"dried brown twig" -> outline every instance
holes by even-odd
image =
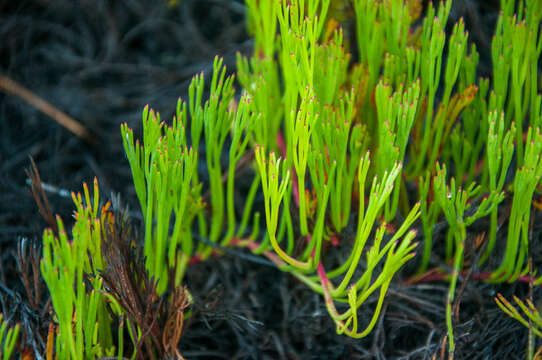
[[[30,307],[35,311],[41,309],[41,293],[40,291],[43,280],[41,276],[40,264],[41,254],[41,249],[34,244],[28,246],[28,239],[24,238],[17,243],[17,256],[16,261],[17,267],[17,271],[24,285]]]
[[[132,239],[130,228],[126,216],[122,213],[113,215],[112,221],[104,226],[104,234],[102,244],[102,252],[106,265],[100,274],[104,281],[104,288],[118,303],[129,319],[128,323],[132,328],[132,333],[136,333],[134,326],[137,325],[141,331],[142,335],[136,345],[137,359],[183,359],[178,349],[178,345],[182,334],[184,319],[184,312],[189,305],[189,301],[184,288],[180,286],[174,288],[170,282],[171,294],[159,296],[157,292],[157,280],[150,276],[145,267],[144,258],[141,250]],[[143,356],[143,348],[146,354]]]
[[[24,170],[31,182],[31,193],[39,209],[40,214],[55,234],[58,234],[58,229],[56,219],[51,207],[44,189],[43,188],[40,175],[36,164],[32,157],[30,157],[31,164],[31,168]]]
[[[47,115],[71,132],[91,144],[95,144],[96,140],[85,127],[74,119],[45,100],[32,92],[7,76],[0,74],[0,90],[7,94],[16,96],[22,99],[26,102]]]

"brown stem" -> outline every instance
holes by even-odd
[[[17,96],[29,104],[50,117],[71,132],[91,144],[95,144],[96,140],[85,127],[74,119],[31,91],[10,78],[1,74],[0,75],[0,90],[7,94]]]

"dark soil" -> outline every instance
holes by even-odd
[[[168,7],[167,1],[20,0],[16,2],[0,1],[0,73],[14,80],[75,119],[90,131],[93,140],[83,140],[16,96],[0,94],[0,310],[10,321],[21,322],[23,329],[22,345],[43,355],[49,318],[38,310],[46,306],[47,296],[43,288],[39,308],[32,307],[17,273],[15,257],[17,245],[23,238],[39,243],[45,224],[29,191],[25,169],[30,167],[30,156],[36,161],[43,182],[67,191],[80,191],[83,182],[91,183],[94,176],[98,178],[103,198],[118,192],[131,209],[138,209],[129,169],[120,141],[120,123],[127,122],[140,137],[141,112],[146,103],[160,111],[163,119],[171,119],[178,96],[185,98],[191,77],[200,70],[210,75],[214,55],[222,55],[229,69],[235,69],[235,52],[252,53],[252,43],[245,31],[243,0],[180,0],[176,6]],[[186,358],[267,359],[429,359],[434,355],[439,359],[446,330],[444,317],[447,282],[424,282],[408,286],[404,283],[414,267],[408,267],[394,281],[376,329],[366,338],[357,340],[337,335],[320,296],[315,294],[288,274],[232,255],[227,255],[192,266],[187,274],[186,283],[195,296],[195,315],[187,325],[181,343],[181,352]],[[525,357],[527,330],[498,309],[492,298],[501,291],[509,300],[513,294],[526,298],[529,289],[527,284],[487,285],[467,276],[460,279],[459,322],[455,329],[457,341],[456,359],[521,359]],[[451,23],[463,16],[481,55],[480,74],[490,75],[490,42],[498,12],[498,2],[455,0]],[[48,193],[54,212],[69,222],[73,209],[72,199],[57,190]],[[375,298],[360,310],[361,321],[370,317]],[[435,244],[442,243],[442,234],[436,234]],[[432,266],[445,265],[435,257]]]

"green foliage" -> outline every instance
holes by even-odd
[[[346,334],[352,337],[359,338],[366,336],[376,324],[387,289],[393,277],[403,264],[414,256],[413,250],[417,246],[412,241],[417,232],[407,230],[419,216],[419,204],[415,205],[406,217],[401,226],[389,240],[385,241],[384,237],[387,231],[386,223],[382,223],[376,232],[374,242],[369,250],[364,250],[375,225],[376,219],[391,194],[395,181],[401,170],[401,164],[395,164],[391,171],[383,174],[381,182],[376,175],[372,183],[367,208],[365,209],[364,185],[370,163],[368,154],[361,160],[358,168],[359,190],[359,205],[358,222],[356,236],[351,254],[345,262],[336,268],[326,273],[321,262],[318,269],[318,278],[326,299],[326,305],[337,326],[337,332]],[[374,291],[380,288],[379,299],[372,318],[364,331],[358,332],[357,310]],[[366,268],[362,275],[355,281],[351,281],[364,252],[366,256]],[[337,313],[332,301],[347,301],[350,306],[349,310],[342,314]],[[376,279],[372,280],[373,272],[377,266],[383,266],[381,272],[375,275]],[[335,287],[330,279],[340,280],[339,284]],[[385,255],[385,261],[381,264]]]
[[[3,320],[3,314],[0,314],[0,358],[3,360],[9,360],[14,353],[15,346],[16,346],[20,329],[20,325],[18,324],[11,328],[8,327],[8,322]]]
[[[234,77],[226,77],[226,68],[222,65],[223,60],[217,57],[214,64],[209,100],[202,105],[204,86],[204,74],[194,77],[189,89],[190,97],[189,105],[179,99],[177,113],[171,127],[160,121],[160,115],[146,107],[143,114],[143,143],[134,140],[132,131],[125,123],[121,128],[125,150],[131,167],[138,196],[145,221],[145,252],[149,272],[159,280],[158,292],[162,294],[167,285],[169,269],[175,268],[175,284],[179,286],[190,257],[197,255],[203,259],[211,255],[212,247],[202,244],[195,248],[192,233],[192,223],[197,216],[201,236],[208,236],[212,242],[227,246],[235,234],[236,223],[234,189],[236,168],[250,141],[260,129],[255,126],[261,117],[251,109],[253,101],[248,93],[242,97],[236,109],[232,109],[234,91],[233,87]],[[205,139],[206,161],[208,173],[211,211],[209,220],[204,213],[203,186],[196,171],[198,156],[197,151],[202,135]],[[220,159],[229,134],[231,138],[226,182],[222,179],[225,170]],[[245,202],[242,231],[246,226],[246,222],[250,214],[254,195]],[[190,131],[187,135],[188,113],[191,117]],[[222,231],[226,221],[227,232]]]
[[[95,179],[93,196],[84,183],[84,196],[72,194],[76,209],[71,241],[61,219],[57,216],[58,234],[49,229],[45,230],[43,237],[44,245],[41,271],[50,293],[57,330],[54,354],[58,359],[95,359],[110,357],[122,359],[129,346],[124,349],[125,323],[132,346],[132,359],[161,359],[167,354],[178,354],[176,347],[181,335],[183,313],[190,303],[190,298],[180,286],[170,290],[167,300],[157,294],[158,283],[149,274],[150,261],[143,262],[142,254],[138,255],[122,214],[110,211],[111,202],[100,207],[98,184]],[[115,323],[117,327],[118,343],[114,344],[112,331]],[[6,346],[14,343],[14,334],[8,332]],[[48,352],[48,356],[53,356],[53,348]],[[157,329],[162,331],[165,337],[157,333]]]
[[[452,357],[455,347],[452,320],[452,304],[454,299],[457,280],[462,267],[465,247],[466,235],[466,228],[477,220],[489,214],[504,197],[504,194],[493,191],[486,197],[473,209],[475,205],[468,202],[479,195],[481,188],[473,182],[466,190],[456,186],[455,178],[451,179],[449,187],[446,183],[446,167],[441,168],[437,163],[437,173],[433,180],[434,184],[434,194],[436,201],[444,214],[449,226],[447,237],[446,252],[446,260],[452,259],[452,249],[456,249],[453,258],[453,272],[451,276],[449,289],[446,306],[446,316],[449,339],[449,347]]]
[[[516,320],[529,329],[532,333],[538,337],[542,337],[542,318],[539,311],[532,302],[532,301],[528,299],[524,302],[515,296],[513,298],[515,303],[520,308],[523,315],[518,311],[516,307],[503,296],[498,294],[494,299],[496,303],[503,312],[512,318]],[[535,358],[533,354],[533,346],[529,345],[528,359],[539,359],[542,354],[542,347],[537,350]]]
[[[384,172],[393,167],[393,163],[404,160],[409,135],[414,122],[419,99],[420,86],[419,81],[414,81],[410,87],[403,92],[402,85],[392,95],[390,86],[380,82],[375,89],[375,99],[378,116],[378,142],[379,146],[377,156],[377,167],[376,172],[379,176],[383,176]],[[385,217],[387,221],[393,220],[396,214],[398,205],[401,179],[399,175],[394,187],[392,201],[386,203],[385,212]]]
[[[498,115],[495,110],[488,115],[489,131],[487,142],[487,154],[489,177],[489,187],[490,191],[501,192],[503,188],[507,171],[513,155],[514,149],[513,139],[516,130],[513,122],[511,128],[504,135],[504,116],[503,112],[496,123]],[[482,264],[491,253],[494,247],[497,233],[497,216],[498,218],[497,206],[491,212],[491,220],[489,240],[486,250],[480,261]]]
[[[542,100],[537,73],[542,42],[540,34],[542,0],[504,1],[492,45],[493,79],[476,79],[479,57],[475,45],[470,46],[463,19],[456,22],[448,38],[445,33],[452,0],[442,1],[436,9],[429,1],[425,17],[419,21],[421,1],[381,0],[354,0],[352,13],[340,13],[340,6],[329,1],[247,0],[248,28],[256,41],[252,57],[237,56],[237,78],[242,90],[239,97],[235,95],[235,75],[229,76],[221,58],[215,58],[208,98],[205,102],[204,74],[195,76],[190,86],[188,103],[179,100],[171,126],[161,121],[159,114],[146,107],[143,112],[143,140],[137,141],[126,123],[121,127],[122,139],[144,220],[144,267],[156,284],[159,296],[172,287],[178,290],[190,260],[202,260],[226,247],[241,246],[263,255],[323,296],[338,333],[361,339],[376,325],[390,283],[405,263],[415,256],[416,219],[420,218],[424,242],[417,273],[421,277],[431,264],[436,238],[433,233],[438,221],[447,223],[443,257],[453,268],[443,267],[449,286],[445,312],[451,358],[455,350],[452,311],[459,274],[463,271],[468,227],[478,220],[489,216],[488,239],[477,255],[489,282],[514,282],[527,271],[532,203],[542,175]],[[57,236],[46,230],[42,270],[51,294],[59,326],[58,353],[74,358],[114,351],[100,275],[85,283],[83,275],[105,266],[100,250],[100,229],[106,219],[98,213],[97,189],[92,203],[85,187],[85,207],[80,197],[75,199],[78,210],[71,243],[63,229]],[[357,44],[349,44],[338,21],[354,15]],[[252,182],[245,198],[238,201],[236,176],[248,173]],[[266,232],[259,237],[260,214],[252,210],[259,193],[263,196]],[[377,298],[371,319],[359,319],[357,313],[370,297]],[[498,236],[506,240],[501,263],[496,269],[491,267]],[[499,217],[506,208],[502,203],[511,204],[507,228],[499,227]],[[524,319],[502,299],[497,302],[512,317]],[[350,250],[342,259],[331,255],[339,245]],[[107,297],[120,315],[122,298]],[[141,333],[142,323],[129,332],[134,343]],[[534,311],[516,302],[536,324]],[[353,58],[347,49],[357,46],[358,58]],[[345,233],[348,229],[356,229],[351,243]],[[348,304],[347,311],[337,311],[337,303]],[[205,159],[197,157],[203,142]],[[246,235],[252,217],[252,233]],[[209,187],[201,179],[206,173]]]
[[[77,210],[75,214],[75,224],[72,230],[73,240],[69,240],[61,218],[57,217],[57,222],[59,231],[56,236],[51,229],[45,230],[43,237],[44,246],[41,264],[42,275],[49,289],[59,331],[56,340],[56,354],[63,359],[71,359],[96,358],[113,354],[115,349],[112,343],[111,320],[107,310],[105,297],[102,293],[102,280],[98,278],[92,278],[87,282],[87,274],[93,274],[95,268],[103,270],[104,260],[101,254],[102,228],[106,219],[108,205],[100,209],[97,180],[94,185],[94,194],[91,198],[88,188],[84,183],[84,202],[80,193],[72,196]]]
[[[512,203],[505,255],[500,266],[493,273],[492,280],[499,281],[515,281],[519,276],[527,273],[528,269],[526,262],[528,250],[528,243],[531,209],[530,205],[532,202],[534,192],[540,181],[542,174],[542,136],[538,127],[535,133],[530,127],[527,134],[523,163],[523,166],[517,170],[513,185],[514,189],[514,195]]]
[[[147,267],[150,273],[162,281],[159,284],[159,293],[163,292],[167,286],[168,267],[179,261],[182,265],[176,268],[179,281],[189,257],[178,254],[176,248],[179,243],[185,254],[192,254],[192,244],[185,234],[189,231],[193,218],[202,207],[199,201],[199,186],[193,186],[192,178],[197,164],[197,153],[192,149],[187,147],[183,117],[186,117],[186,106],[178,106],[178,116],[170,128],[160,121],[160,116],[147,108],[143,114],[144,134],[143,145],[133,141],[133,133],[125,123],[122,127],[123,142],[134,178],[134,182],[144,217],[145,227],[145,238],[144,253],[148,260]],[[175,215],[173,229],[170,235],[172,213]]]

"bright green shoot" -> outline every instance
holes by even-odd
[[[449,290],[446,305],[446,321],[448,330],[449,342],[449,354],[453,358],[455,347],[452,318],[452,305],[454,300],[456,284],[462,267],[466,238],[466,228],[477,220],[489,214],[504,198],[504,194],[494,191],[490,193],[488,197],[483,198],[479,204],[475,205],[472,200],[480,195],[481,187],[477,186],[473,183],[465,189],[456,186],[455,178],[452,178],[448,186],[446,182],[446,167],[437,164],[437,173],[434,178],[434,193],[435,199],[444,214],[449,225],[446,248],[446,258],[449,262],[452,258],[452,251],[455,247],[455,253],[453,257],[453,272],[451,276]]]
[[[489,172],[489,185],[490,191],[502,192],[506,176],[514,151],[514,146],[513,141],[516,129],[514,123],[511,124],[510,130],[505,133],[504,126],[505,126],[504,113],[498,114],[496,110],[489,114],[488,123],[489,121],[489,132],[487,142],[487,156]],[[494,249],[497,232],[498,206],[491,211],[491,220],[489,238],[487,246],[483,255],[480,259],[481,264],[485,262]]]
[[[297,178],[298,183],[299,211],[301,234],[305,236],[308,235],[307,208],[308,208],[307,199],[305,191],[305,181],[309,151],[309,144],[314,125],[318,118],[315,107],[315,100],[312,93],[312,89],[306,88],[299,110],[296,112],[292,110],[286,120],[286,128],[289,135],[287,141],[289,152],[289,156],[292,160]]]
[[[160,294],[166,289],[169,269],[175,268],[175,285],[179,285],[191,257],[197,256],[203,259],[210,255],[213,248],[202,243],[194,249],[192,230],[193,221],[197,217],[201,236],[209,236],[210,241],[227,246],[235,234],[237,223],[234,194],[237,165],[245,154],[250,141],[258,138],[256,125],[261,117],[253,110],[253,99],[249,92],[242,96],[238,105],[234,102],[233,76],[227,77],[223,59],[215,58],[209,99],[203,106],[204,78],[202,73],[194,78],[189,89],[190,103],[178,102],[176,115],[170,127],[161,121],[159,115],[146,107],[143,113],[143,145],[133,139],[133,133],[125,124],[121,128],[125,150],[133,173],[134,182],[145,220],[145,242],[144,253],[147,259],[147,266],[151,274],[159,279],[158,290]],[[203,135],[205,140],[207,170],[209,175],[210,219],[205,215],[201,184],[197,171],[198,156],[196,150]],[[250,216],[258,179],[254,179],[251,195],[246,201],[239,232],[243,233]],[[230,137],[228,170],[223,169],[221,158],[228,136]],[[191,114],[189,137],[186,132]],[[222,175],[227,172],[225,181]],[[224,233],[225,222],[228,228]]]
[[[98,277],[91,279],[91,289],[87,289],[86,274],[93,274],[95,269],[103,269],[103,260],[100,246],[101,242],[102,226],[107,226],[107,205],[100,209],[97,182],[95,181],[93,198],[84,184],[84,202],[80,194],[72,194],[77,210],[75,215],[76,222],[72,231],[73,240],[69,240],[61,219],[57,218],[59,233],[57,238],[50,229],[44,231],[43,239],[44,245],[41,269],[43,277],[49,289],[59,328],[59,332],[56,338],[56,353],[59,358],[66,359],[93,359],[113,354],[115,349],[112,343],[111,320],[106,305],[105,297],[100,291],[102,287],[102,280]]]
[[[370,249],[365,250],[365,246],[372,231],[377,217],[392,192],[395,181],[400,172],[401,165],[396,163],[390,173],[385,172],[380,182],[375,176],[372,183],[367,208],[365,208],[365,181],[370,164],[368,152],[360,161],[358,173],[360,199],[357,231],[354,246],[350,256],[342,265],[335,269],[326,272],[322,264],[318,265],[318,275],[319,285],[311,284],[309,279],[304,280],[316,291],[323,292],[328,310],[337,325],[337,332],[356,338],[364,337],[373,329],[379,316],[383,301],[390,283],[393,277],[403,264],[414,256],[413,251],[417,244],[411,242],[416,235],[415,231],[406,231],[419,216],[420,203],[416,204],[405,219],[401,226],[389,240],[384,240],[387,231],[386,224],[382,223],[376,232],[374,242]],[[380,289],[378,301],[372,317],[364,330],[358,331],[357,309],[378,289]],[[356,281],[352,279],[364,252],[366,256],[366,263],[364,271]],[[346,302],[351,306],[347,311],[341,314],[335,308],[334,301]],[[382,270],[373,280],[373,273],[377,266],[381,265],[386,255]],[[338,281],[336,286],[332,282],[336,277]]]
[[[376,233],[374,242],[369,250],[364,250],[372,232],[378,216],[390,196],[401,169],[401,164],[395,164],[391,172],[385,172],[381,180],[375,177],[372,183],[367,208],[365,208],[365,183],[370,164],[369,152],[359,161],[357,174],[359,181],[359,209],[357,233],[353,249],[347,260],[336,269],[326,272],[320,259],[322,222],[324,206],[319,209],[315,229],[301,259],[294,258],[280,247],[276,238],[276,233],[281,202],[286,194],[289,172],[284,166],[280,169],[281,162],[272,152],[267,159],[263,147],[257,147],[256,158],[261,176],[265,202],[268,233],[273,249],[286,265],[281,268],[289,271],[316,291],[324,295],[328,309],[337,326],[337,332],[358,338],[366,336],[376,324],[387,289],[394,275],[404,263],[414,256],[413,251],[416,245],[411,240],[416,236],[414,231],[406,232],[419,215],[419,204],[415,205],[401,226],[390,239],[385,239],[387,228],[385,223],[381,224]],[[378,303],[373,317],[363,331],[358,330],[357,310],[378,288],[380,293]],[[328,185],[323,182],[323,177],[316,175],[312,177],[319,203],[326,204],[326,198],[329,194]],[[314,152],[310,161],[313,169],[322,169],[326,158]],[[352,279],[360,264],[360,260],[364,253],[367,258],[364,273],[356,280]],[[334,305],[334,301],[346,302],[350,303],[350,309],[339,315]],[[373,277],[373,273],[380,264],[384,269]],[[337,285],[332,284],[333,279],[338,279]],[[317,275],[307,276],[316,270]],[[336,167],[332,166],[332,174]]]
[[[295,258],[281,248],[276,237],[280,205],[287,191],[289,176],[289,172],[284,165],[282,169],[282,177],[279,183],[280,157],[277,161],[275,154],[271,153],[267,161],[263,147],[257,147],[255,151],[256,153],[256,159],[262,181],[262,188],[264,194],[268,235],[273,249],[285,263],[289,264],[291,267],[284,267],[284,270],[304,272],[313,272],[320,260],[322,245],[325,215],[330,192],[329,191],[330,186],[324,182],[325,176],[323,169],[324,160],[322,154],[314,153],[309,154],[313,176],[312,180],[318,195],[319,208],[316,217],[316,223],[313,231],[311,235],[307,237],[308,243],[300,259]],[[330,177],[333,178],[336,167],[335,163],[331,169]]]
[[[281,249],[276,238],[280,206],[286,192],[288,182],[290,175],[286,167],[282,166],[282,175],[281,172],[281,158],[277,159],[275,153],[271,152],[267,160],[264,147],[256,147],[255,152],[255,156],[259,171],[262,183],[262,189],[265,201],[265,211],[268,235],[273,248],[279,255],[284,260],[291,265],[301,268],[307,268],[307,265],[297,260],[292,258],[285,252]]]
[[[378,140],[379,148],[377,154],[376,172],[380,177],[398,161],[404,161],[405,154],[410,132],[414,122],[418,105],[420,89],[420,84],[418,80],[408,88],[403,91],[402,85],[392,95],[392,90],[390,86],[382,82],[377,85],[375,92],[375,99],[378,116]],[[392,221],[397,211],[401,186],[401,175],[397,177],[392,199],[386,203],[385,210],[385,217],[386,221]]]
[[[205,104],[203,112],[203,125],[205,137],[207,169],[209,176],[211,199],[210,203],[212,220],[209,235],[210,241],[217,242],[222,233],[224,220],[224,189],[222,181],[222,170],[220,159],[226,138],[230,130],[233,119],[233,114],[227,110],[234,95],[233,83],[235,78],[232,76],[226,78],[226,68],[222,66],[222,60],[217,57],[215,59],[209,99]],[[203,251],[203,258],[207,257],[211,253],[211,248],[208,248]]]
[[[433,229],[437,221],[441,211],[437,201],[430,201],[430,196],[434,192],[430,191],[431,183],[431,176],[429,170],[424,177],[420,177],[418,181],[419,189],[419,194],[421,201],[421,218],[424,236],[424,248],[420,264],[417,273],[419,275],[426,271],[430,260],[432,247]]]
[[[531,205],[535,189],[538,185],[542,176],[542,136],[539,129],[534,130],[530,127],[527,134],[524,156],[522,163],[524,164],[516,173],[513,185],[514,193],[510,216],[508,233],[505,254],[500,266],[493,272],[491,280],[496,282],[507,281],[511,282],[516,280],[519,276],[525,274],[528,270],[526,263],[528,251],[528,244],[531,210]]]
[[[14,353],[15,347],[17,343],[20,329],[20,325],[18,324],[11,328],[8,327],[8,322],[3,320],[4,315],[0,313],[0,358],[3,360],[10,360]]]
[[[229,159],[227,183],[227,198],[228,230],[222,242],[223,247],[228,245],[235,233],[236,222],[234,196],[234,188],[236,171],[237,165],[242,156],[246,154],[247,147],[250,139],[250,134],[254,124],[258,123],[262,119],[255,112],[251,111],[250,106],[251,100],[249,94],[244,94],[239,103],[236,114],[231,114],[234,118],[232,123],[230,132],[231,136],[231,143],[229,153]],[[249,196],[245,208],[245,217],[250,214],[252,200]],[[257,177],[253,183],[258,184]]]
[[[348,259],[340,266],[334,270],[330,270],[326,275],[330,278],[334,278],[342,274],[345,274],[339,285],[334,290],[330,290],[330,294],[335,297],[346,296],[346,290],[349,284],[363,254],[363,250],[376,223],[379,214],[392,193],[396,180],[401,170],[401,164],[396,163],[390,172],[385,172],[379,182],[377,175],[373,180],[368,201],[367,209],[365,203],[365,183],[370,164],[369,153],[367,153],[360,161],[358,169],[359,189],[359,210],[356,236],[353,249]],[[410,212],[400,228],[394,235],[394,239],[399,239],[412,224],[419,215],[419,204],[416,204]],[[385,224],[381,224],[381,229],[385,228]],[[384,236],[384,232],[380,235]]]
[[[251,145],[260,144],[268,149],[276,150],[276,139],[281,123],[283,114],[277,62],[272,58],[260,58],[256,56],[251,58],[250,61],[238,54],[237,61],[237,74],[238,80],[243,86],[245,90],[250,96],[250,107],[252,111],[260,115],[259,121],[252,123],[252,138]]]
[[[338,101],[338,106],[324,106],[321,113],[322,120],[316,122],[311,141],[313,149],[325,149],[328,157],[336,161],[324,161],[319,165],[327,174],[331,174],[332,167],[336,165],[335,176],[330,183],[330,214],[333,230],[339,233],[347,224],[350,219],[352,192],[357,167],[360,159],[367,146],[363,140],[367,138],[359,124],[354,124],[354,100],[355,94],[353,90]],[[317,167],[310,166],[311,179],[317,171]]]
[[[516,133],[516,141],[518,170],[523,164],[524,156],[524,149],[523,134],[525,129],[523,120],[529,118],[529,125],[533,127],[540,126],[539,122],[538,91],[537,65],[542,49],[542,39],[539,28],[542,17],[541,4],[539,0],[531,0],[518,2],[507,0],[502,2],[503,12],[498,21],[494,40],[492,46],[492,56],[494,67],[493,86],[497,97],[496,102],[496,109],[505,111],[506,126],[508,129],[513,119],[519,129]],[[514,15],[514,4],[518,8]],[[529,117],[527,115],[531,109]]]
[[[532,302],[532,301],[528,299],[524,302],[515,296],[513,298],[515,303],[521,310],[521,312],[510,302],[503,296],[499,293],[494,299],[496,303],[503,312],[512,318],[518,321],[527,328],[535,335],[542,338],[542,318],[538,310]],[[542,354],[542,347],[537,350],[536,355],[534,353],[534,345],[529,344],[527,359],[538,359]]]
[[[177,266],[176,278],[180,280],[193,249],[189,233],[190,226],[194,217],[202,208],[199,198],[199,188],[192,185],[197,163],[197,154],[192,148],[188,148],[185,134],[186,106],[182,106],[178,115],[170,128],[160,121],[160,116],[146,107],[143,113],[144,144],[134,143],[132,130],[125,124],[121,127],[125,150],[129,161],[145,221],[145,237],[144,254],[147,259],[147,268],[159,281],[158,290],[161,294],[167,288],[168,268],[179,262],[184,265]],[[181,245],[182,253],[177,252],[177,244]],[[174,213],[174,225],[170,225]]]

